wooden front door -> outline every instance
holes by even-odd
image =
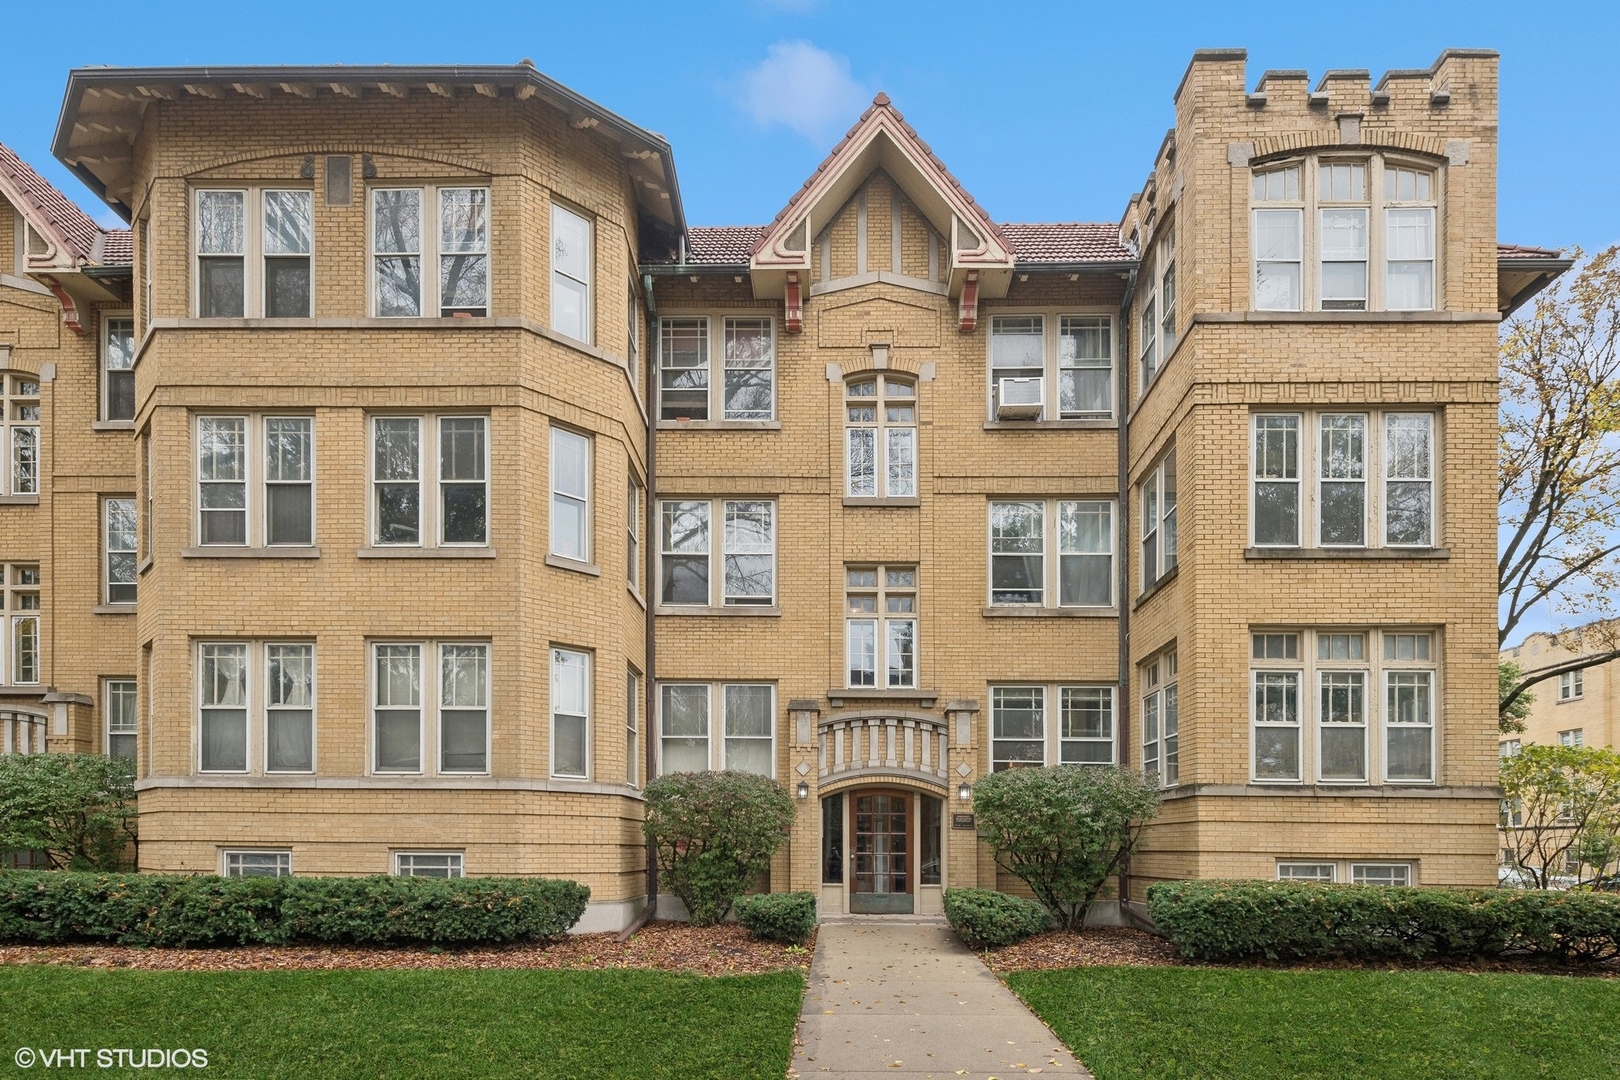
[[[912,913],[914,887],[909,839],[911,828],[913,797],[905,791],[854,791],[849,799],[853,845],[850,887],[850,912],[855,913]]]

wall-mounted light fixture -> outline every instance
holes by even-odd
[[[960,785],[957,792],[959,800],[966,802],[970,800],[971,796],[971,785],[964,781]]]
[[[800,800],[809,798],[809,784],[805,781],[800,781],[797,787],[797,796]]]

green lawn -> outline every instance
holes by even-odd
[[[1245,1080],[1466,1077],[1475,1080],[1540,1077],[1593,1078],[1620,1076],[1620,980],[1509,974],[1466,974],[1426,971],[1292,971],[1220,968],[1120,968],[1014,973],[1006,979],[1100,1080],[1233,1077]]]
[[[0,1073],[17,1074],[12,1055],[18,1046],[73,1048],[203,1047],[209,1051],[206,1077],[614,1077],[735,1080],[762,1076],[780,1080],[788,1065],[804,982],[797,971],[726,979],[637,971],[372,971],[185,973],[9,966],[0,969],[0,995],[5,1017]]]

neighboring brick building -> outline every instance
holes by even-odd
[[[1549,678],[1530,689],[1533,700],[1522,732],[1499,736],[1503,755],[1526,743],[1620,748],[1620,681],[1615,660]],[[1529,635],[1517,646],[1500,651],[1500,661],[1514,663],[1527,674],[1611,650],[1611,626],[1589,626],[1559,635],[1538,632]]]
[[[1175,95],[1177,122],[1118,224],[997,224],[881,95],[769,226],[688,228],[668,144],[537,74],[532,68],[85,69],[71,75],[55,153],[133,224],[133,423],[51,542],[26,523],[6,532],[0,560],[38,564],[57,624],[36,684],[57,707],[51,744],[137,754],[142,868],[215,872],[553,874],[593,887],[585,928],[624,926],[646,903],[638,786],[660,770],[735,767],[770,773],[796,794],[800,818],[771,875],[772,888],[820,888],[824,911],[937,911],[943,885],[1008,885],[973,832],[968,784],[998,766],[1113,761],[1158,772],[1167,800],[1127,883],[1214,875],[1486,884],[1496,857],[1492,701],[1496,321],[1567,266],[1554,252],[1495,245],[1496,61],[1494,53],[1449,51],[1427,71],[1330,72],[1313,92],[1301,72],[1271,72],[1248,94],[1242,52],[1199,52]],[[89,589],[60,587],[103,557],[85,506],[135,492],[139,603],[97,635]],[[74,338],[77,413],[42,424],[46,455],[93,439],[93,347]],[[101,678],[139,684],[134,742],[108,739]],[[43,360],[16,348],[7,367],[35,373]]]

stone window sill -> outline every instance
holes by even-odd
[[[920,507],[921,503],[920,497],[845,497],[842,503],[844,507],[882,507],[903,508]]]
[[[778,617],[782,614],[780,607],[775,605],[731,605],[729,606],[660,606],[655,609],[655,616],[696,617]]]
[[[97,420],[91,422],[91,430],[96,431],[134,431],[134,420]]]
[[[780,420],[758,421],[726,420],[676,420],[658,419],[655,426],[659,431],[706,430],[723,430],[780,431],[782,426]]]
[[[38,495],[9,495],[0,497],[0,506],[36,506],[40,503]]]
[[[104,615],[134,615],[137,611],[136,606],[132,604],[100,604],[92,608],[93,614]]]
[[[1451,553],[1448,548],[1263,548],[1251,547],[1245,550],[1245,559],[1253,561],[1284,560],[1385,560],[1396,559],[1437,560],[1450,559]]]
[[[546,565],[551,567],[596,577],[601,577],[601,571],[598,566],[579,560],[553,554],[548,554],[545,560]]]
[[[843,688],[828,690],[826,695],[830,706],[834,708],[841,708],[845,701],[892,701],[915,702],[922,708],[932,708],[939,697],[939,691],[927,689],[922,690],[899,688]]]
[[[1056,431],[1077,430],[1117,430],[1117,420],[1111,418],[1099,419],[1078,419],[985,421],[981,428],[986,431],[1029,431],[1052,430]]]
[[[182,549],[180,553],[182,558],[195,559],[315,559],[321,557],[321,549],[315,546],[251,547],[202,546]]]
[[[494,559],[497,555],[496,549],[489,547],[429,547],[425,548],[411,547],[365,547],[356,550],[356,558],[395,559]]]
[[[988,618],[1061,618],[1074,619],[1097,618],[1116,618],[1120,615],[1116,608],[1074,608],[1068,607],[1052,608],[1032,606],[994,605],[984,607],[981,612],[982,616]]]
[[[1177,579],[1179,572],[1179,565],[1173,567],[1140,593],[1133,605],[1132,610],[1138,610],[1155,595]]]

